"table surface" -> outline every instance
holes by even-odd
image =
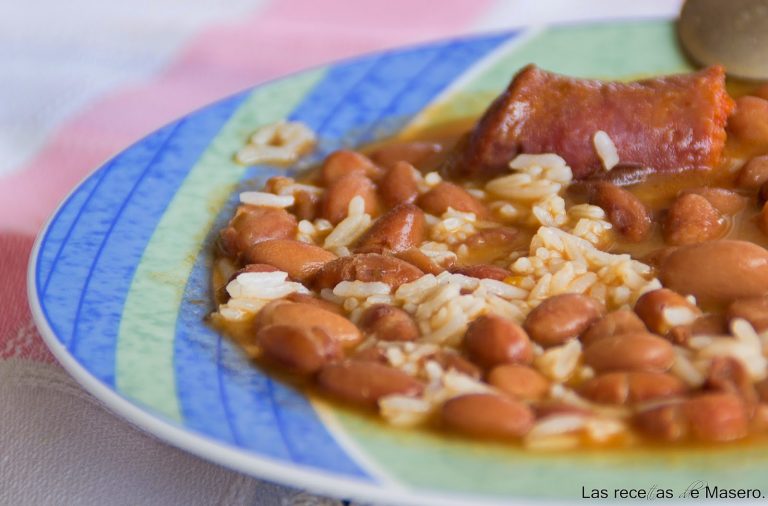
[[[249,86],[303,68],[370,51],[451,36],[544,23],[640,17],[675,16],[681,0],[443,0],[438,10],[430,0],[389,0],[382,2],[351,0],[220,0],[135,0],[128,2],[28,0],[0,3],[0,62],[5,63],[0,82],[0,268],[5,282],[0,283],[0,467],[0,504],[277,504],[342,504],[336,501],[254,479],[198,459],[142,433],[105,410],[61,369],[44,345],[31,322],[25,290],[26,265],[35,235],[66,193],[93,168],[146,133],[195,108]]]

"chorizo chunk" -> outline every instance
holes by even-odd
[[[717,166],[726,138],[725,126],[726,120],[734,105],[725,88],[723,67],[713,66],[696,73],[668,76],[625,83],[572,78],[545,71],[529,64],[516,75],[507,89],[491,105],[474,129],[462,142],[444,169],[450,174],[471,177],[489,177],[506,171],[509,161],[521,153],[556,153],[563,157],[572,168],[575,179],[583,179],[600,170],[601,164],[592,142],[594,134],[599,130],[606,131],[616,146],[621,162],[637,164],[663,172]]]

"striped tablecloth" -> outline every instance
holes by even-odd
[[[30,320],[25,287],[26,264],[36,233],[66,193],[93,168],[149,131],[201,105],[254,84],[313,65],[369,51],[448,36],[534,24],[612,18],[671,16],[678,11],[681,0],[444,0],[437,2],[426,0],[271,0],[134,0],[130,2],[29,0],[0,2],[0,312],[0,504],[336,504],[332,501],[249,478],[193,457],[141,433],[109,413],[66,375],[46,348]]]

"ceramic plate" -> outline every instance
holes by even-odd
[[[665,21],[628,22],[542,28],[440,42],[413,48],[395,50],[319,68],[259,86],[197,111],[149,135],[95,171],[67,197],[38,239],[29,269],[29,296],[37,324],[56,357],[92,393],[127,419],[173,444],[208,459],[266,479],[334,496],[414,504],[493,503],[535,498],[574,499],[593,488],[672,488],[678,495],[695,479],[729,487],[754,487],[768,475],[768,458],[761,449],[744,446],[715,450],[548,453],[531,454],[506,446],[452,440],[431,434],[388,429],[368,418],[312,401],[256,369],[230,341],[203,323],[211,308],[209,280],[212,243],[234,209],[238,187],[259,185],[281,170],[267,166],[243,167],[233,162],[233,155],[257,127],[285,118],[304,122],[319,134],[319,148],[305,166],[343,146],[357,146],[388,135],[415,136],[421,128],[480,113],[520,67],[530,62],[568,75],[623,79],[690,70],[676,46],[672,23]]]

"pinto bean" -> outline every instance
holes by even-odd
[[[502,281],[512,275],[512,273],[506,269],[490,264],[478,264],[451,268],[451,273],[459,274],[480,279],[492,279]]]
[[[669,374],[649,371],[634,371],[632,372],[615,372],[602,374],[585,382],[579,389],[581,395],[597,403],[623,405],[682,395],[687,389],[685,384],[676,377]]]
[[[477,393],[461,395],[448,400],[442,405],[441,416],[444,425],[452,430],[479,437],[504,438],[515,438],[525,435],[532,427],[534,420],[534,415],[530,408],[520,401],[494,394]]]
[[[768,181],[767,181],[760,186],[759,190],[757,195],[758,205],[763,207],[764,210],[764,206],[768,200]]]
[[[341,357],[340,347],[337,341],[328,336],[321,328],[304,325],[268,325],[261,328],[256,335],[257,340],[265,358],[274,363],[286,369],[299,374],[313,374],[326,364]]]
[[[754,385],[756,389],[759,398],[762,403],[768,404],[768,379],[765,379]]]
[[[598,340],[620,334],[632,332],[643,332],[647,330],[646,326],[636,313],[628,310],[618,310],[607,314],[602,318],[593,323],[586,332],[581,335],[580,339],[584,345],[589,345]]]
[[[671,328],[664,336],[667,340],[676,345],[685,346],[687,345],[689,340],[692,336],[691,325],[680,325]]]
[[[246,257],[253,263],[262,263],[271,265],[282,271],[287,272],[289,277],[303,283],[307,281],[321,269],[323,265],[335,259],[334,254],[320,247],[294,240],[280,239],[275,239],[257,243],[248,250]]]
[[[638,198],[628,191],[606,181],[600,181],[591,185],[589,202],[602,208],[606,212],[608,219],[619,233],[629,241],[638,242],[644,239],[651,230],[652,225],[651,214]]]
[[[692,335],[721,335],[727,333],[727,320],[722,314],[716,313],[710,313],[700,317],[692,323],[691,331]]]
[[[342,315],[325,309],[319,305],[313,303],[291,302],[283,299],[269,303],[259,312],[256,321],[256,330],[272,325],[286,326],[285,325],[310,327],[320,329],[329,337],[343,346],[348,348],[357,344],[361,341],[362,335],[358,327]]]
[[[754,90],[750,95],[754,96],[768,100],[768,84],[763,84]]]
[[[319,386],[330,395],[340,400],[355,404],[365,405],[373,407],[384,396],[395,394],[410,396],[420,394],[423,389],[423,384],[414,378],[399,370],[376,362],[356,361],[349,360],[344,362],[327,364],[322,367],[317,378]]]
[[[757,190],[768,181],[768,155],[761,155],[751,158],[739,171],[736,178],[736,183],[739,187],[750,190]]]
[[[668,211],[665,217],[662,228],[665,241],[672,245],[680,245],[693,244],[711,240],[722,236],[727,230],[726,222],[716,208],[703,196],[691,192],[678,197]]]
[[[465,259],[469,263],[489,263],[507,259],[512,252],[516,251],[528,253],[531,238],[528,233],[522,233],[518,228],[503,226],[496,226],[489,228],[484,228],[469,236],[463,243],[471,255]]]
[[[736,99],[736,108],[733,114],[729,117],[727,127],[731,134],[740,140],[749,144],[768,145],[768,100],[751,96],[744,96]]]
[[[714,357],[710,365],[704,385],[705,389],[719,392],[723,392],[735,394],[741,397],[744,402],[750,407],[754,407],[759,401],[758,393],[745,367],[740,361],[730,357]]]
[[[369,335],[373,335],[378,339],[386,341],[412,341],[419,337],[419,331],[417,326],[413,319],[408,313],[401,309],[387,304],[376,304],[366,309],[361,316],[359,323],[360,328]]]
[[[453,370],[471,377],[475,379],[480,379],[481,375],[481,371],[478,367],[462,357],[458,353],[446,350],[441,350],[427,357],[428,359],[434,361],[446,371]]]
[[[359,172],[352,172],[329,183],[320,203],[320,216],[336,225],[347,216],[349,203],[356,196],[362,197],[365,202],[365,212],[372,215],[376,215],[380,206],[375,186],[372,180]]]
[[[363,361],[376,362],[381,364],[388,365],[388,360],[385,352],[383,348],[376,346],[371,346],[361,350],[359,348],[352,354],[351,359],[354,361]]]
[[[318,289],[332,288],[342,281],[352,281],[356,280],[368,282],[383,282],[394,288],[417,279],[423,275],[422,271],[411,264],[394,257],[373,253],[357,254],[336,259],[324,265],[318,272],[313,281],[314,287]]]
[[[468,248],[489,248],[508,247],[511,245],[527,245],[527,237],[523,236],[518,229],[511,227],[501,226],[481,230],[468,237],[464,242]]]
[[[639,370],[658,371],[666,371],[673,364],[675,357],[672,345],[660,337],[648,333],[637,332],[617,335],[599,340],[588,346],[584,352],[585,363],[599,372],[618,371],[635,371]]]
[[[320,199],[318,195],[304,191],[298,191],[294,193],[295,202],[293,208],[293,212],[298,220],[304,220],[313,221],[317,216]]]
[[[538,403],[534,406],[535,414],[537,419],[543,419],[551,416],[560,415],[577,415],[588,416],[592,414],[591,410],[582,406],[578,406],[559,401],[543,401],[545,402]]]
[[[754,433],[765,433],[768,429],[768,403],[761,403],[754,407],[754,413],[751,417],[750,422],[750,430]]]
[[[274,176],[267,179],[265,183],[262,191],[269,193],[277,194],[284,188],[290,185],[296,184],[293,178],[282,176]]]
[[[416,179],[414,174],[416,170],[410,163],[404,161],[396,163],[393,167],[388,170],[379,183],[379,192],[385,206],[392,207],[404,203],[414,203],[418,196],[418,188]]]
[[[682,403],[676,402],[640,411],[634,416],[633,421],[638,429],[649,436],[669,441],[675,441],[680,440],[686,437],[688,433],[688,421],[682,408]]]
[[[757,224],[760,229],[764,234],[768,235],[768,201],[763,206],[760,213],[757,217]]]
[[[423,240],[425,232],[425,219],[423,211],[415,205],[404,203],[393,208],[376,220],[368,231],[359,240],[356,250],[366,252],[381,252],[385,251],[400,252],[419,245]]]
[[[227,227],[222,230],[220,235],[222,248],[227,255],[237,258],[245,254],[251,247],[260,242],[272,239],[287,239],[292,238],[296,235],[297,227],[297,222],[295,217],[283,209],[268,207],[260,207],[241,204]]]
[[[418,205],[428,213],[433,215],[440,216],[447,211],[449,207],[457,211],[474,213],[478,219],[484,219],[489,218],[490,214],[486,206],[463,188],[455,184],[447,182],[441,182],[418,199]]]
[[[327,156],[323,163],[320,174],[322,183],[327,186],[344,177],[351,173],[357,173],[374,179],[380,174],[380,170],[369,158],[362,154],[351,150],[338,150]]]
[[[545,300],[529,313],[524,322],[523,326],[533,340],[543,346],[554,346],[559,345],[572,338],[578,337],[604,314],[604,308],[596,299],[580,294],[561,294],[549,298]]]
[[[726,240],[718,240],[682,247],[670,253],[660,264],[659,277],[663,285],[682,294],[693,294],[700,305],[727,303],[737,299],[759,296],[768,293],[768,251],[757,245],[746,241]]]
[[[543,399],[549,391],[550,384],[547,378],[531,367],[517,364],[504,364],[494,367],[490,372],[487,379],[490,384],[505,393],[515,398],[533,401]]]
[[[489,368],[506,363],[530,363],[534,357],[531,343],[524,329],[512,321],[495,315],[485,315],[474,320],[469,326],[464,338],[464,345],[471,360],[483,367]]]
[[[388,144],[371,152],[370,157],[375,163],[385,168],[392,168],[399,162],[405,162],[416,166],[420,166],[434,157],[442,151],[442,146],[437,143],[418,141],[412,141],[410,142],[396,142]]]
[[[724,188],[706,187],[697,188],[684,190],[680,195],[695,194],[704,198],[720,213],[724,215],[734,215],[745,209],[748,198],[735,192]]]
[[[688,325],[694,322],[701,314],[701,310],[681,295],[669,289],[661,288],[643,294],[637,301],[634,309],[636,313],[642,320],[650,331],[663,336],[674,327],[680,325]]]
[[[682,408],[688,421],[691,433],[696,439],[715,442],[730,441],[742,438],[747,435],[749,423],[748,414],[745,403],[739,396],[728,393],[710,393],[697,396],[686,401]]]
[[[309,294],[297,293],[295,292],[290,294],[283,299],[287,301],[314,305],[325,310],[336,314],[343,315],[343,309],[338,305],[329,301],[319,298]]]
[[[665,261],[668,256],[678,248],[671,246],[666,246],[652,251],[641,257],[640,260],[645,263],[657,268]]]
[[[236,279],[240,274],[247,273],[258,273],[275,272],[279,272],[279,269],[271,265],[266,264],[254,263],[246,264],[243,268],[236,271],[230,276],[229,281]]]
[[[319,201],[319,196],[317,193],[295,189],[293,195],[295,202],[291,209],[291,211],[297,220],[315,220],[317,213],[317,209]],[[282,176],[276,176],[268,179],[264,186],[263,191],[269,193],[280,194],[289,187],[295,185],[295,179]]]
[[[741,299],[732,302],[727,309],[726,316],[729,321],[735,318],[742,318],[746,320],[759,332],[761,332],[768,329],[768,295]]]
[[[719,313],[704,314],[700,316],[690,324],[686,325],[678,325],[671,328],[664,336],[673,343],[685,346],[690,338],[690,337],[700,335],[723,335],[728,333],[726,317]]]
[[[394,253],[394,256],[404,261],[413,265],[426,274],[432,274],[437,275],[446,270],[446,268],[437,264],[430,258],[417,248],[413,247],[406,250]]]

